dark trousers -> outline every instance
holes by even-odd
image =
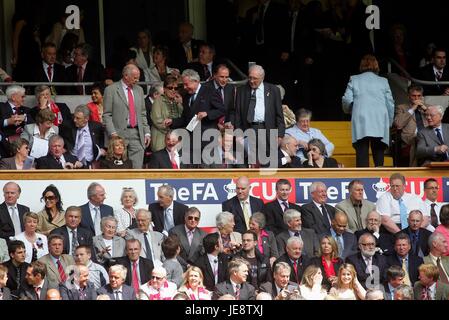
[[[353,146],[356,151],[356,167],[369,167],[369,147],[371,144],[371,149],[375,166],[375,167],[379,167],[383,166],[384,162],[384,151],[386,146],[382,141],[381,143],[381,138],[367,137],[359,140],[355,143],[353,143]]]

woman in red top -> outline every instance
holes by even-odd
[[[102,123],[103,107],[103,103],[104,87],[101,83],[97,83],[92,86],[92,92],[91,94],[92,102],[89,102],[87,105],[90,111],[90,114],[89,121],[93,121],[97,122]]]

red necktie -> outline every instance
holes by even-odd
[[[137,263],[135,260],[133,263],[132,280],[132,285],[134,289],[136,294],[139,292],[139,283],[137,271]]]
[[[131,87],[127,87],[128,95],[129,113],[129,121],[130,127],[135,128],[136,126],[136,114],[135,109],[134,98],[132,93],[132,89]]]
[[[294,270],[295,274],[295,278],[298,279],[298,271],[297,264],[297,260],[294,260],[293,265]],[[299,283],[298,280],[297,282]]]
[[[60,276],[61,280],[61,282],[65,282],[67,278],[66,274],[65,273],[64,269],[59,259],[57,261],[58,272]]]
[[[236,285],[235,298],[236,300],[240,300],[240,284],[238,284]]]
[[[49,82],[53,81],[52,80],[52,66],[50,65],[48,65],[47,72]]]
[[[173,169],[179,169],[179,168],[175,159],[175,155],[171,153],[170,154],[170,158],[171,164]]]
[[[40,292],[41,288],[39,287],[35,287],[35,289],[34,287],[35,293],[37,300],[40,300]]]
[[[78,67],[77,81],[79,82],[83,82],[83,67],[81,66]],[[77,89],[78,89],[78,93],[81,95],[85,94],[84,93],[84,87],[82,86],[78,86]]]

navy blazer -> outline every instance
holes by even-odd
[[[152,221],[154,225],[153,230],[163,233],[162,232],[164,229],[164,210],[157,201],[149,205],[148,209],[152,215]],[[185,220],[185,213],[189,207],[177,201],[173,201],[173,212],[174,226],[184,224]]]
[[[90,247],[93,253],[93,234],[87,229],[82,227],[78,227],[77,230],[77,240],[79,245],[86,245]],[[63,245],[63,254],[71,254],[71,252],[69,252],[70,246],[69,239],[70,239],[66,225],[63,226],[55,229],[50,232],[50,234],[58,234],[64,237]],[[92,259],[94,260],[96,259],[95,255],[92,255]]]
[[[419,280],[419,274],[418,269],[420,265],[424,263],[423,259],[413,254],[409,253],[408,256],[408,272],[410,280],[413,286],[414,283]],[[388,267],[395,265],[396,266],[402,267],[402,259],[395,253],[394,253],[387,257],[387,261]]]
[[[378,247],[383,250],[383,255],[390,255],[393,251],[394,253],[394,244],[393,235],[389,233],[380,231],[380,235],[379,238],[376,238],[376,247]],[[358,243],[359,237],[365,233],[368,233],[373,234],[366,227],[365,229],[356,231],[355,234]]]
[[[136,294],[133,287],[129,286],[130,285],[123,284],[121,289],[122,291],[122,300],[136,300]],[[105,294],[109,296],[111,300],[116,300],[115,297],[114,292],[109,283],[106,285],[98,289],[97,292],[98,295]]]
[[[235,292],[234,291],[233,286],[230,280],[225,281],[217,284],[217,285],[213,293],[213,300],[218,300],[219,297],[228,294],[235,296]],[[255,300],[255,289],[252,285],[247,282],[243,282],[240,289],[239,300]]]
[[[295,273],[294,266],[290,258],[287,253],[285,253],[279,257],[273,264],[273,270],[274,270],[277,263],[281,262],[285,262],[291,267],[290,280],[291,281],[300,284],[302,279],[303,274],[306,268],[310,263],[309,262],[310,259],[304,254],[300,255],[299,262],[297,266],[297,273]]]
[[[303,227],[308,228],[314,229],[317,235],[328,233],[329,229],[325,223],[324,217],[320,209],[316,206],[314,202],[309,203],[305,204],[301,207],[301,215]],[[333,219],[335,212],[335,208],[325,203],[325,207],[329,215],[331,220]]]
[[[92,219],[89,206],[89,202],[79,207],[82,209],[82,216],[81,220],[80,227],[90,230],[93,235],[97,235],[95,233],[94,221],[93,223]],[[103,218],[107,216],[113,216],[113,209],[110,205],[101,204],[100,207],[100,212],[101,218]]]
[[[79,290],[74,287],[72,284],[72,288],[68,288],[66,284],[64,283],[60,283],[59,286],[59,290],[63,301],[64,300],[81,300],[80,298],[80,294]],[[84,300],[96,300],[97,296],[97,292],[93,284],[94,283],[88,282],[86,288],[84,289],[86,296]]]
[[[246,226],[243,210],[241,206],[240,201],[237,196],[232,197],[232,198],[222,202],[222,211],[226,211],[231,212],[234,216],[234,220],[235,224],[234,231],[242,233],[249,229],[249,226]],[[249,196],[249,201],[252,213],[259,212],[263,211],[264,204],[262,200],[253,196]]]
[[[203,283],[206,288],[211,292],[215,290],[215,279],[212,268],[211,268],[207,254],[206,253],[201,255],[195,262],[194,265],[200,268],[203,274]],[[220,253],[217,258],[218,266],[218,280],[217,284],[224,281],[228,278],[228,274],[227,267],[229,259],[227,255]]]
[[[154,266],[152,261],[146,258],[140,257],[139,260],[139,269],[140,283],[143,284],[147,282],[151,279],[152,269],[153,271]],[[125,283],[130,286],[132,285],[132,271],[131,264],[132,264],[129,258],[130,257],[125,256],[124,257],[116,258],[114,264],[114,265],[119,264],[124,265],[127,269],[127,274]]]
[[[366,272],[367,265],[360,252],[346,258],[345,262],[351,264],[355,267],[358,279],[361,285],[366,289],[366,281],[371,275]],[[388,267],[388,265],[385,257],[377,253],[372,257],[372,265],[378,267],[379,269],[380,283],[384,282],[386,274],[386,270]]]
[[[419,248],[421,249],[423,254],[422,258],[428,255],[430,251],[429,245],[428,242],[430,236],[431,236],[432,232],[424,228],[420,228],[419,230],[418,241],[418,247],[415,252],[412,252],[416,255],[420,254],[419,253]],[[400,232],[402,232],[406,233],[409,237],[411,242],[412,248],[412,250],[416,248],[413,248],[412,232],[409,227],[406,228],[401,230]]]
[[[57,162],[53,155],[48,154],[48,155],[41,157],[36,160],[36,169],[63,169],[62,164]],[[66,162],[71,162],[69,163],[75,164],[78,160],[78,158],[66,151],[63,155]]]
[[[274,201],[266,203],[262,211],[265,215],[266,219],[266,229],[272,231],[276,236],[283,231],[288,230],[288,226],[284,223],[283,216],[283,210],[280,205],[277,198]],[[294,203],[288,202],[289,209],[294,209],[300,212],[301,208]]]

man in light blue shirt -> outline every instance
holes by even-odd
[[[310,125],[312,115],[312,111],[302,108],[296,112],[296,119],[297,123],[292,127],[287,129],[285,133],[296,138],[299,143],[299,148],[297,152],[297,156],[301,159],[301,163],[307,160],[306,153],[308,150],[308,143],[312,138],[320,139],[324,143],[326,151],[326,157],[331,157],[334,150],[334,144],[329,141],[323,134],[320,130],[315,128],[311,128]]]

